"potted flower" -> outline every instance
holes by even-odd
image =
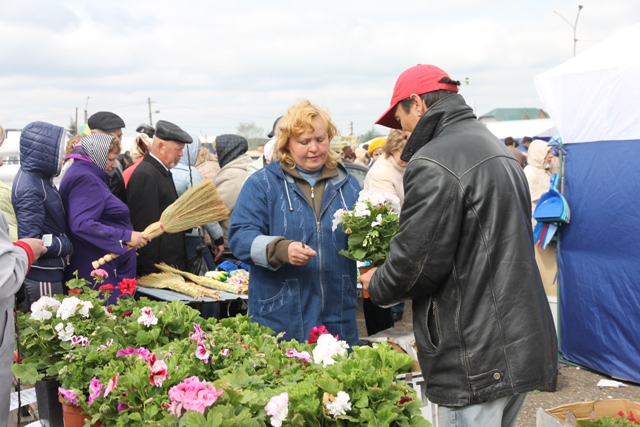
[[[400,203],[398,198],[395,194],[366,191],[361,192],[357,201],[351,211],[339,210],[334,214],[333,228],[334,232],[340,225],[343,232],[348,235],[348,249],[338,252],[344,256],[355,261],[369,261],[372,266],[381,266],[388,254],[390,240],[399,230],[398,220],[400,209]]]
[[[191,325],[189,335],[155,348],[132,347],[109,350],[114,357],[99,370],[89,386],[90,399],[79,399],[79,403],[92,417],[91,422],[102,421],[103,426],[148,424],[165,426],[194,425],[274,426],[313,425],[429,425],[420,415],[421,402],[404,382],[395,380],[398,374],[407,371],[412,362],[411,357],[396,352],[385,344],[375,347],[354,347],[350,353],[346,343],[320,330],[316,343],[299,343],[295,341],[282,341],[283,335],[275,336],[270,329],[258,325],[244,316],[219,321],[214,319],[200,320]],[[158,316],[159,324],[166,312]]]

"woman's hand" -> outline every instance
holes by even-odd
[[[303,266],[308,262],[309,258],[317,256],[317,252],[302,242],[292,242],[288,247],[288,253],[289,263],[296,266]]]
[[[137,249],[144,247],[151,239],[147,233],[141,232],[133,231],[131,237],[131,241],[125,242],[129,247]]]
[[[214,245],[212,249],[213,249],[214,259],[216,262],[220,259],[223,254],[224,250],[224,245]]]

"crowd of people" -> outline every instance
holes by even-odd
[[[345,147],[340,154],[329,144],[338,131],[327,111],[305,100],[294,104],[276,121],[258,160],[248,156],[249,141],[239,135],[219,135],[215,141],[215,155],[177,125],[160,119],[155,127],[140,126],[134,143],[124,155],[121,140],[125,122],[113,112],[98,112],[88,119],[89,134],[66,140],[64,128],[38,121],[24,127],[20,141],[21,166],[10,195],[18,231],[12,237],[5,214],[0,215],[0,299],[5,333],[0,360],[9,364],[13,349],[11,312],[14,296],[22,287],[25,310],[42,295],[65,293],[64,284],[76,270],[79,277],[91,280],[92,262],[109,252],[120,255],[103,265],[109,283],[157,272],[156,263],[164,262],[184,271],[190,258],[207,245],[206,267],[213,270],[221,259],[236,259],[250,266],[248,313],[255,321],[302,343],[315,326],[323,325],[351,346],[359,344],[356,316],[358,280],[370,295],[364,304],[368,335],[392,326],[405,301],[413,303],[414,331],[428,399],[439,405],[439,426],[513,426],[528,391],[552,388],[557,369],[555,328],[538,269],[532,236],[532,208],[547,188],[555,163],[545,142],[523,137],[519,148],[512,138],[502,143],[481,124],[458,92],[459,83],[436,66],[419,65],[402,72],[395,85],[390,105],[376,123],[391,129],[388,136],[375,139],[365,147]],[[389,256],[382,266],[358,277],[356,263],[338,253],[347,247],[347,233],[333,229],[334,213],[352,208],[363,188],[345,166],[345,162],[359,162],[368,167],[363,190],[394,193],[401,201],[400,232],[391,240]],[[143,230],[192,185],[212,179],[231,214],[230,219],[184,233],[165,233],[152,240]],[[6,369],[0,379],[3,394],[9,389],[10,375]],[[59,189],[51,179],[62,174]]]

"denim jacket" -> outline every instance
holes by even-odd
[[[322,324],[332,333],[352,346],[358,344],[356,317],[356,263],[337,253],[342,249],[347,249],[347,236],[341,231],[332,231],[333,214],[340,209],[350,210],[357,200],[360,189],[358,182],[339,164],[337,177],[326,180],[321,206],[319,223],[311,205],[292,176],[282,169],[279,162],[275,161],[248,177],[241,191],[232,214],[229,232],[229,245],[234,255],[250,266],[249,301],[249,314],[253,320],[278,332],[286,332],[285,339],[295,339],[301,342],[307,341],[311,328]],[[318,255],[311,258],[305,266],[286,264],[273,268],[267,261],[267,245],[280,236],[288,240],[300,241],[314,249]]]

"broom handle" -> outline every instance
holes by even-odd
[[[96,269],[108,262],[109,262],[120,256],[119,254],[114,253],[110,253],[106,255],[97,260],[92,262],[92,266],[95,270]],[[133,249],[134,248],[130,247],[126,250],[128,251]]]

